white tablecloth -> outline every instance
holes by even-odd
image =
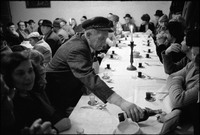
[[[154,39],[150,39],[150,46],[147,46],[147,42],[148,36],[141,33],[137,33],[139,34],[135,34],[133,39],[135,44],[134,51],[140,52],[140,58],[134,58],[134,62],[133,65],[138,69],[135,71],[130,71],[126,69],[130,64],[130,46],[127,45],[130,43],[130,36],[127,41],[122,41],[118,46],[120,47],[111,47],[107,53],[100,66],[99,75],[101,79],[105,72],[110,76],[110,81],[104,80],[108,85],[108,86],[113,87],[114,91],[127,100],[136,104],[143,108],[148,107],[152,109],[161,109],[166,112],[170,112],[171,110],[168,97],[164,98],[164,100],[159,100],[165,95],[161,94],[157,94],[155,97],[156,100],[154,102],[150,102],[145,100],[146,92],[151,92],[166,91],[165,88],[166,80],[167,76],[164,72],[163,66],[156,55],[155,46],[153,40]],[[107,103],[106,110],[100,110],[95,108],[91,109],[86,107],[88,107],[89,96],[82,96],[69,118],[70,118],[72,123],[72,128],[69,130],[61,133],[68,134],[76,134],[76,128],[81,127],[85,129],[84,134],[112,134],[115,129],[119,123],[118,118],[118,113],[123,111],[117,106]],[[148,120],[139,123],[142,133],[147,134],[158,134],[161,129],[163,124],[157,122],[156,117],[152,116]],[[139,78],[137,77],[139,70],[144,74],[144,78]],[[148,49],[151,49],[150,58],[145,58]],[[109,58],[112,51],[115,51],[114,59]],[[138,63],[142,62],[144,68],[138,68]],[[106,69],[107,64],[110,64],[111,70]],[[80,108],[84,106],[87,108]],[[151,78],[150,80],[149,75]]]

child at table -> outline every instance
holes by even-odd
[[[41,81],[41,77],[42,77],[38,70],[38,68],[32,60],[29,55],[29,52],[25,53],[19,52],[14,52],[8,54],[4,56],[1,62],[2,68],[3,79],[4,79],[7,86],[11,89],[16,89],[15,96],[14,94],[13,101],[13,110],[16,124],[15,127],[18,131],[26,126],[31,126],[32,122],[37,119],[40,118],[45,121],[49,121],[53,124],[54,128],[60,131],[66,130],[70,128],[71,126],[70,120],[65,116],[67,115],[54,109],[49,102],[49,101],[46,96],[45,92],[42,85],[45,85],[43,81]],[[42,120],[37,120],[40,121]]]

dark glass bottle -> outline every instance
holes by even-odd
[[[161,109],[155,110],[153,110],[149,108],[142,109],[144,110],[143,114],[144,112],[143,118],[140,118],[140,120],[138,122],[144,121],[148,119],[150,116],[154,116],[154,115],[162,113],[162,110]],[[125,119],[125,115],[124,117],[125,113],[120,113],[118,114],[119,122],[126,120]],[[128,117],[127,114],[126,116]]]

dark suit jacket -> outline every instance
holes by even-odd
[[[168,47],[166,45],[162,44],[158,46],[156,44],[156,52],[158,56],[161,63],[163,63],[162,53],[164,53],[164,52]],[[171,57],[173,58],[172,61],[172,62],[176,63],[180,61],[180,60],[186,56],[183,52],[177,52],[179,53],[174,52],[170,52]]]
[[[73,73],[74,77],[77,78],[90,90],[99,98],[104,102],[106,103],[108,98],[114,93],[105,83],[105,82],[101,80],[99,76],[95,74],[93,67],[92,69],[93,60],[90,48],[84,36],[80,34],[77,34],[70,39],[70,40],[65,43],[58,49],[51,62],[48,64],[47,69],[48,72],[55,71],[64,71],[66,70]],[[75,85],[77,84],[72,84]]]
[[[52,31],[50,31],[46,36],[45,34],[44,40],[48,43],[51,48],[52,52],[52,57],[53,57],[58,48],[61,46],[61,42],[60,39],[56,33]]]
[[[149,22],[148,28],[152,31],[153,35],[155,32],[155,27],[153,23],[151,22]],[[141,23],[139,30],[139,32],[146,32],[145,29],[145,25],[142,25]]]

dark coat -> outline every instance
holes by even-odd
[[[50,121],[52,124],[53,125],[62,119],[66,117],[66,115],[65,114],[55,110],[45,98],[45,96],[43,92],[28,92],[28,96],[24,97],[21,97],[17,92],[13,100],[14,106],[14,114],[16,122],[17,129],[22,129],[26,126],[30,127],[35,120],[39,118],[40,118],[44,121]]]
[[[163,51],[165,51],[168,47],[164,44],[162,44],[158,46],[156,44],[156,52],[158,56],[161,63],[163,63],[163,60],[162,55]],[[172,62],[176,62],[175,63],[180,61],[181,59],[185,57],[185,54],[182,52],[177,53],[175,52],[170,52],[171,57],[173,58],[172,61]]]
[[[162,55],[163,63],[165,71],[165,73],[170,74],[174,73],[175,72],[180,70],[188,64],[186,63],[189,63],[191,61],[187,56],[183,57],[180,61],[176,62],[173,62],[173,55],[172,57],[171,53],[167,55],[166,56],[165,51],[164,51],[160,54]]]
[[[5,38],[9,47],[13,47],[12,46],[21,44],[22,41],[19,36],[18,36],[14,34],[8,30],[6,30],[5,34]]]
[[[74,75],[71,75],[71,79],[75,79],[74,78],[78,79],[77,84],[70,84],[66,82],[65,86],[66,85],[77,85],[79,84],[78,80],[79,81],[84,85],[91,91],[100,99],[105,103],[107,102],[106,100],[112,95],[114,91],[113,91],[106,85],[104,81],[101,80],[99,76],[95,74],[93,67],[92,69],[93,60],[92,56],[91,51],[85,37],[77,34],[78,35],[73,36],[70,40],[63,44],[58,50],[54,56],[52,60],[48,65],[47,68],[47,72],[63,71],[67,71],[72,73]],[[81,89],[76,89],[75,91],[70,94],[69,92],[68,95],[63,95],[62,98],[71,97],[78,95],[75,93],[80,93]],[[73,91],[71,90],[65,89],[64,91]]]
[[[155,32],[155,27],[153,23],[151,22],[149,22],[148,27],[148,29],[150,29],[154,35]],[[139,30],[139,32],[146,32],[145,29],[145,25],[142,25],[141,23]]]
[[[52,52],[52,57],[53,57],[57,50],[61,45],[61,43],[60,39],[56,33],[52,31],[50,31],[46,36],[45,34],[44,40],[48,43],[51,48]]]

